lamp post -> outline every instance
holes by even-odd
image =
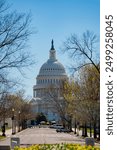
[[[15,134],[15,130],[14,127],[15,129],[14,124],[14,108],[12,108],[12,135]]]
[[[21,112],[19,110],[18,115],[19,119],[18,117],[19,120],[18,121],[18,132],[20,132],[20,114]]]
[[[5,117],[4,120],[2,128],[2,136],[6,136],[5,131]]]
[[[3,119],[2,132],[2,136],[6,136],[5,131],[5,111],[6,111],[4,106],[3,113]]]
[[[1,130],[2,128],[2,136],[6,136],[5,131],[5,121],[6,113],[7,109],[6,108],[5,103],[3,103],[3,107],[2,111],[3,117],[3,124]],[[6,96],[5,98],[6,95],[3,95],[2,99],[3,97],[3,100],[5,100]]]
[[[76,134],[76,109],[75,112],[75,129],[74,134]]]

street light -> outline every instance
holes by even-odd
[[[3,119],[2,132],[2,136],[6,136],[5,131],[5,120],[7,108],[6,110],[6,105],[7,104],[3,103],[3,107],[2,111],[3,115]],[[6,94],[4,95],[3,93],[2,98],[4,101],[6,98]]]
[[[14,124],[14,108],[12,108],[12,135],[16,133],[15,132],[14,127],[15,129]]]
[[[18,132],[20,132],[20,114],[21,112],[19,110],[18,115],[18,120],[19,118],[18,123]]]
[[[74,134],[76,134],[76,126],[77,128],[76,121],[76,109],[75,111],[75,129]]]
[[[5,111],[3,109],[3,121],[2,132],[2,136],[6,136],[5,131]]]
[[[6,136],[5,131],[5,122],[2,127],[2,136]]]

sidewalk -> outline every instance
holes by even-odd
[[[9,129],[5,131],[6,137],[10,137],[12,134],[12,129]],[[81,135],[82,137],[82,130],[81,130],[78,132],[80,137]],[[2,135],[2,132],[0,130],[0,135]],[[75,129],[73,128],[72,128],[73,132]],[[91,136],[89,134],[88,132],[88,136]],[[76,133],[77,133],[77,129],[76,128]],[[17,134],[17,130],[16,128],[16,132]]]
[[[12,131],[11,129],[6,131],[6,136],[8,136],[4,139],[0,141],[0,145],[10,145],[11,143],[11,137],[19,137],[20,139],[20,146],[22,147],[30,145],[38,144],[42,144],[46,143],[47,144],[64,143],[75,143],[83,145],[85,144],[85,138],[83,138],[80,136],[74,135],[73,131],[72,133],[57,133],[55,129],[45,128],[29,128],[25,130],[21,130],[23,131],[17,133],[14,135],[12,135]],[[99,146],[100,144],[96,142],[95,141],[95,145]]]

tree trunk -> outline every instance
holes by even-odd
[[[92,132],[91,121],[90,124],[90,137],[92,137]]]
[[[68,125],[69,123],[69,128],[71,132],[72,130],[72,119],[70,119]]]
[[[85,136],[84,123],[82,126],[82,136]]]
[[[74,134],[76,134],[77,122],[76,124],[76,119],[75,117],[74,128]]]
[[[99,123],[98,130],[98,140],[100,140],[100,125]]]
[[[100,124],[99,126],[99,141],[100,139]]]
[[[63,127],[66,128],[66,124],[64,120],[62,122]]]
[[[79,136],[79,124],[77,124],[77,136]]]
[[[96,123],[94,121],[94,138],[97,138],[96,129]]]
[[[85,135],[83,136],[87,137],[87,123],[85,121]]]

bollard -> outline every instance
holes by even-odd
[[[20,147],[20,138],[18,137],[11,137],[11,149],[15,149],[13,148],[17,146]]]
[[[94,146],[95,144],[94,138],[88,137],[86,137],[85,139],[85,143],[88,147],[88,145]]]

